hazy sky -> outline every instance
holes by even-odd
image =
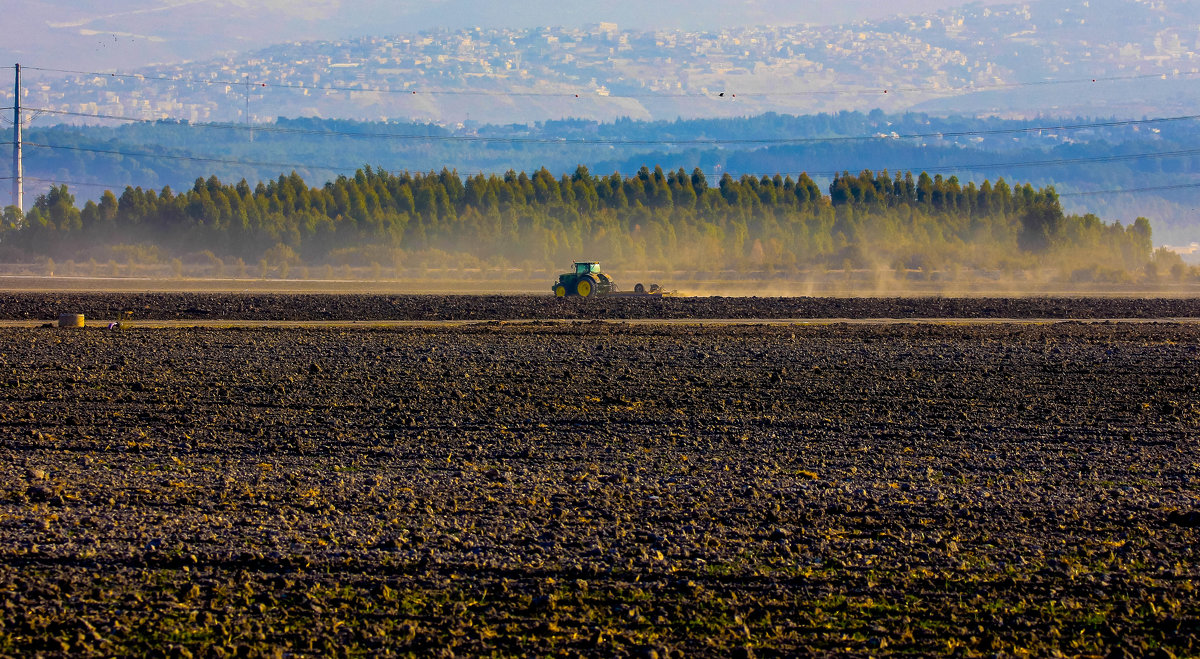
[[[164,0],[108,0],[102,3],[81,3],[76,0],[3,0],[6,39],[0,42],[0,57],[25,65],[94,70],[98,68],[133,68],[145,64],[204,58],[227,50],[247,50],[284,41],[408,33],[432,28],[570,26],[606,21],[632,28],[716,29],[724,26],[808,23],[835,23],[936,10],[964,4],[961,0],[840,0],[836,2],[807,2],[792,0],[753,0],[738,3],[725,0],[607,0],[596,3],[573,3],[560,0],[527,0],[520,2],[497,2],[493,0]]]

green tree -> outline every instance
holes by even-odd
[[[1063,225],[1063,214],[1059,205],[1046,202],[1041,202],[1024,209],[1019,219],[1020,229],[1018,236],[1018,246],[1027,252],[1042,253],[1054,246],[1061,236]]]

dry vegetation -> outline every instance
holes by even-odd
[[[634,656],[839,654],[846,655],[1193,655],[1200,652],[1197,543],[1200,519],[1196,376],[1200,326],[1146,324],[681,327],[543,323],[394,330],[106,330],[0,329],[0,655],[153,653],[192,655],[456,654]]]

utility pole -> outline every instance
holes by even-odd
[[[23,211],[23,173],[22,140],[21,97],[21,69],[20,64],[15,64],[15,73],[14,117],[13,160],[12,204]]]

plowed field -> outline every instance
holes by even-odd
[[[935,654],[1195,655],[1200,652],[1200,440],[1200,326],[1168,324],[685,326],[521,323],[401,329],[0,329],[0,656],[138,654],[280,656],[348,654],[633,656],[920,655]]]
[[[999,298],[955,298],[687,297],[617,297],[592,299],[556,298],[551,295],[406,295],[237,293],[0,293],[0,320],[56,320],[59,313],[82,313],[89,319],[176,320],[247,320],[302,321],[340,320],[371,321],[393,320],[430,321],[564,319],[568,320],[679,319],[940,318],[1042,318],[1065,319],[1123,318],[1200,318],[1200,298],[1080,298],[1058,297]]]

